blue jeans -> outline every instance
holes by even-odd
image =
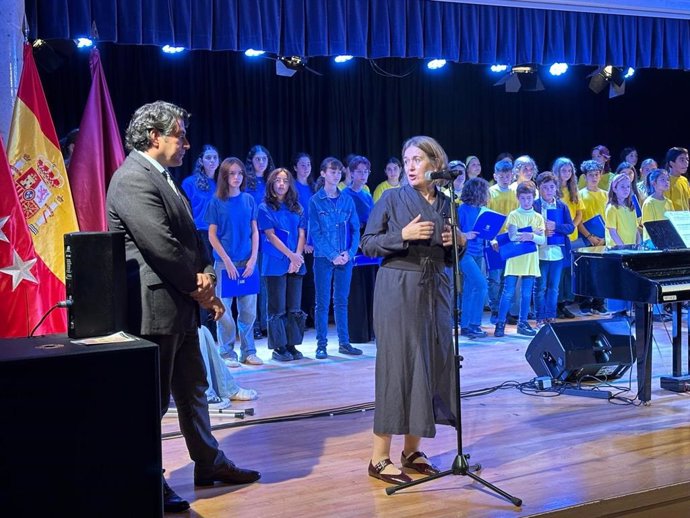
[[[238,392],[239,388],[233,377],[224,363],[216,347],[212,336],[209,330],[203,326],[198,329],[201,353],[203,358],[206,369],[208,388],[206,392],[207,399],[211,398],[215,396],[229,398]]]
[[[552,261],[540,260],[539,264],[540,268],[541,276],[536,279],[535,301],[536,309],[536,316],[537,320],[553,319],[557,317],[557,306],[560,282],[563,265],[563,260],[558,260]]]
[[[339,344],[349,344],[348,317],[348,301],[353,265],[351,260],[345,265],[336,266],[331,261],[324,257],[314,257],[314,278],[316,297],[315,319],[317,340],[317,347],[327,347],[328,318],[331,290],[333,284],[333,296],[334,314]]]
[[[221,297],[220,287],[220,283],[217,284],[217,295],[222,301],[226,309],[226,311],[218,322],[218,338],[221,355],[237,356],[234,350],[235,337],[239,333],[240,340],[241,356],[241,360],[252,354],[256,354],[256,350],[254,342],[253,329],[256,318],[257,294],[226,298]],[[231,307],[234,299],[237,299],[237,306],[238,316],[236,324],[232,316]],[[223,261],[216,261],[214,267],[219,276],[221,271],[225,269]]]
[[[518,279],[522,279],[521,287],[519,315],[518,320],[521,322],[526,321],[528,316],[535,276],[523,276],[507,275],[505,277],[504,286],[500,301],[498,317],[497,323],[505,323],[506,319],[515,291]]]
[[[503,269],[494,269],[488,271],[487,282],[488,280],[488,296],[490,309],[492,313],[496,312],[497,313],[499,309],[500,300],[503,289],[504,283]]]
[[[483,256],[472,256],[466,253],[461,260],[460,265],[463,273],[462,310],[461,326],[463,329],[469,326],[480,326],[483,312],[484,301],[488,292],[487,280],[481,271],[481,265],[483,260]]]
[[[304,324],[306,316],[301,309],[301,296],[303,276],[296,274],[287,274],[278,276],[266,276],[268,311],[267,329],[268,333],[268,349],[275,349],[302,344],[304,332]]]

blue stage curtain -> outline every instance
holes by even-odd
[[[53,0],[26,0],[26,9],[32,38],[73,39],[90,33],[92,20],[96,23],[100,39],[125,44],[175,45],[193,49],[244,51],[250,47],[281,55],[326,56],[345,54],[370,58],[396,57],[441,58],[464,63],[545,64],[564,62],[571,64],[630,66],[641,68],[690,69],[690,20],[654,18],[438,2],[427,0]]]

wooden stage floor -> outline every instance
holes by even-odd
[[[373,412],[360,410],[343,416],[330,409],[371,406],[373,399],[375,344],[363,344],[364,356],[345,357],[331,344],[329,360],[314,360],[314,331],[310,330],[301,349],[309,359],[281,364],[270,359],[265,339],[257,342],[258,353],[266,362],[265,366],[231,369],[241,386],[258,389],[260,396],[256,402],[232,404],[234,409],[254,407],[255,415],[244,420],[212,415],[216,436],[226,454],[240,466],[261,470],[261,482],[247,487],[218,486],[201,489],[193,488],[193,469],[183,439],[176,435],[177,421],[174,417],[163,418],[163,460],[171,486],[193,504],[189,516],[209,517],[238,516],[263,518],[276,516],[401,517],[433,516],[478,517],[548,516],[552,517],[690,515],[690,396],[660,389],[658,377],[672,373],[670,325],[655,324],[652,403],[648,406],[566,395],[529,395],[511,387],[462,400],[463,452],[471,454],[470,463],[481,462],[481,477],[524,501],[520,509],[466,476],[449,476],[388,496],[384,491],[387,485],[368,476],[366,470],[370,455]],[[530,340],[514,334],[514,326],[508,326],[506,338],[461,341],[461,387],[463,393],[496,386],[508,381],[527,382],[536,376],[523,356]],[[438,426],[437,437],[422,444],[432,461],[443,469],[449,468],[456,454],[456,430]],[[634,373],[615,382],[616,387],[631,390],[621,396],[634,399],[636,386]],[[269,422],[273,418],[324,412],[324,417]],[[399,465],[400,437],[393,441],[392,460]]]

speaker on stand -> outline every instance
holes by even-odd
[[[79,338],[106,335],[126,329],[126,276],[124,232],[77,232],[65,234],[64,238],[67,299],[71,301],[71,305],[68,309],[68,335],[72,338]]]

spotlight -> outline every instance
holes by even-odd
[[[445,66],[447,62],[445,59],[433,59],[427,63],[427,68],[431,70],[436,70],[441,68]]]
[[[538,74],[536,67],[528,65],[514,66],[511,71],[493,85],[496,86],[505,85],[505,91],[509,93],[514,93],[521,90],[526,91],[540,91],[544,90],[544,86]]]
[[[169,45],[164,45],[162,48],[163,53],[174,54],[180,53],[186,49],[183,47],[176,47]]]
[[[635,70],[633,67],[629,67],[627,70],[627,71],[624,76],[625,79],[627,79],[631,77],[635,74]]]
[[[625,76],[620,68],[619,68],[608,65],[600,67],[587,77],[590,77],[589,87],[593,92],[598,94],[604,90],[608,84],[609,87],[609,98],[613,98],[625,94]]]
[[[564,63],[555,63],[550,67],[549,71],[551,75],[556,76],[560,76],[564,74],[568,69],[568,65]]]
[[[85,37],[81,37],[76,40],[77,46],[77,48],[87,48],[92,46],[94,42],[90,39]]]
[[[245,51],[245,55],[248,57],[257,57],[262,55],[265,54],[265,51],[252,49],[250,48]]]
[[[353,56],[351,55],[339,55],[334,58],[334,61],[337,63],[344,63],[353,59]]]
[[[499,64],[495,64],[490,67],[490,70],[495,73],[499,73],[504,72],[508,69],[508,65]]]

